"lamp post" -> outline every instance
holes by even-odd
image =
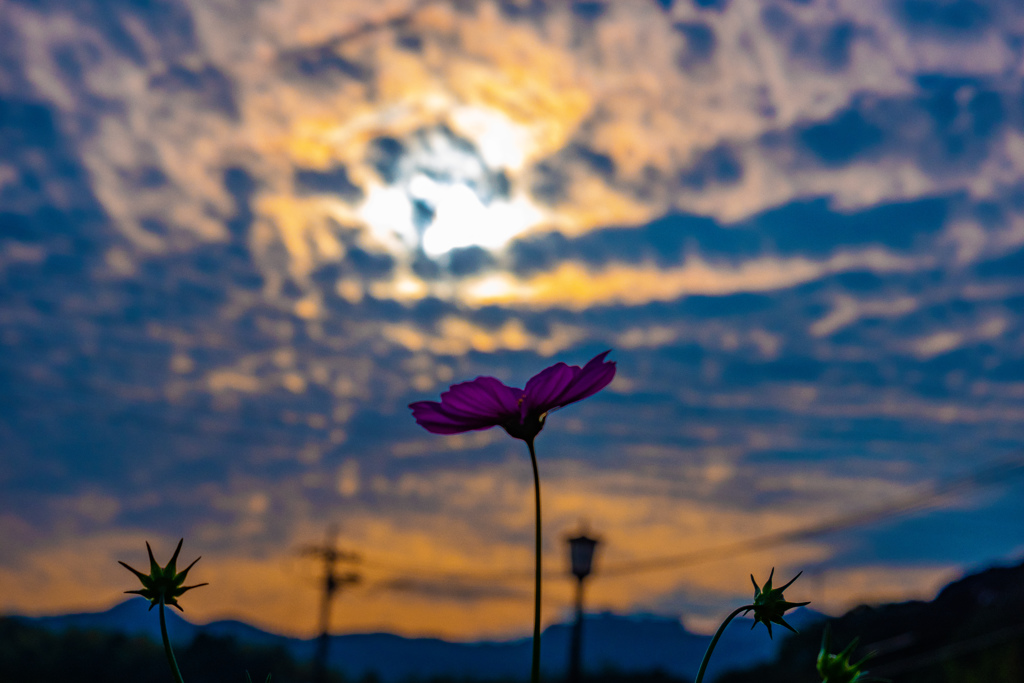
[[[577,581],[575,599],[575,620],[572,632],[568,679],[569,683],[580,683],[582,679],[581,654],[582,642],[584,581],[591,572],[594,553],[599,540],[586,537],[586,527],[582,525],[577,536],[568,539],[570,554],[571,573],[576,577]]]

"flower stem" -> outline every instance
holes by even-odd
[[[165,617],[165,607],[162,594],[160,597],[159,610],[161,632],[166,656],[176,683],[183,683],[183,679],[177,664],[168,636]]]
[[[535,488],[535,583],[534,624],[532,650],[531,683],[539,683],[540,677],[540,647],[541,625],[541,588],[542,568],[541,505],[540,481],[537,461],[533,439],[528,439],[526,442],[530,452]]]
[[[725,629],[734,618],[742,612],[753,608],[753,605],[745,605],[734,610],[723,622],[714,636],[706,651],[702,661],[696,678],[694,683],[702,683],[703,678],[712,653]]]

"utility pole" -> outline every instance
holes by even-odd
[[[361,577],[357,572],[336,572],[336,565],[340,563],[355,563],[361,559],[358,554],[341,550],[337,546],[337,528],[332,525],[328,530],[325,542],[322,546],[313,545],[304,547],[301,551],[303,555],[315,557],[323,562],[324,568],[319,624],[320,630],[314,659],[316,675],[316,681],[323,683],[327,680],[327,667],[329,643],[330,617],[333,595],[346,585],[358,583]]]

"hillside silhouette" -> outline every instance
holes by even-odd
[[[1024,567],[1024,563],[1011,567],[992,568],[950,584],[931,602],[915,601],[877,606],[861,606],[831,621],[833,651],[837,651],[859,636],[861,644],[854,653],[854,661],[874,651],[866,667],[871,674],[899,683],[1018,683],[1024,680]],[[815,683],[819,681],[814,668],[821,641],[824,623],[810,625],[783,641],[775,661],[745,671],[729,673],[718,679],[718,683]]]
[[[858,636],[862,643],[854,657],[876,652],[867,669],[895,683],[1019,683],[1024,677],[1024,569],[1024,564],[989,569],[947,585],[934,600],[858,607],[831,621],[834,651]],[[129,601],[103,613],[40,618],[0,617],[0,681],[7,683],[47,683],[67,680],[164,682],[163,653],[145,615],[145,601]],[[434,639],[410,639],[388,634],[333,636],[331,683],[393,681],[447,681],[503,683],[521,680],[517,672],[527,658],[527,640],[502,643],[452,643]],[[586,679],[594,683],[667,683],[692,680],[693,659],[702,656],[708,637],[688,633],[676,619],[593,615],[588,618]],[[303,683],[314,678],[310,659],[314,642],[269,634],[241,622],[223,621],[198,627],[176,617],[171,624],[172,638],[181,645],[179,659],[187,681],[243,681],[246,670],[258,681],[271,672],[274,683]],[[792,620],[801,632],[772,642],[738,623],[729,629],[717,662],[717,683],[813,683],[819,680],[814,667],[826,619],[808,610]],[[546,630],[545,680],[562,680],[567,626],[555,625]]]

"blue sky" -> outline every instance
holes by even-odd
[[[893,502],[1020,451],[1024,425],[1024,11],[1013,2],[931,1],[393,2],[95,2],[9,2],[0,18],[0,480],[0,610],[36,614],[107,607],[131,586],[114,561],[138,561],[145,538],[167,552],[182,535],[210,589],[186,608],[200,620],[231,614],[284,633],[312,633],[316,569],[295,552],[337,523],[344,544],[364,554],[365,584],[347,594],[335,628],[474,638],[523,635],[530,625],[531,473],[523,445],[496,431],[438,438],[417,427],[405,406],[484,373],[516,385],[558,360],[579,364],[610,347],[619,373],[608,390],[552,416],[538,442],[544,491],[547,568],[564,571],[563,535],[584,518],[605,540],[599,559],[610,567],[783,532]],[[714,563],[594,579],[593,608],[677,614],[700,630],[748,591],[747,573],[807,571],[806,598],[830,612],[867,600],[923,597],[966,570],[1021,557],[1020,481],[971,489],[911,515]],[[546,620],[565,616],[571,585],[554,577],[546,596]]]

